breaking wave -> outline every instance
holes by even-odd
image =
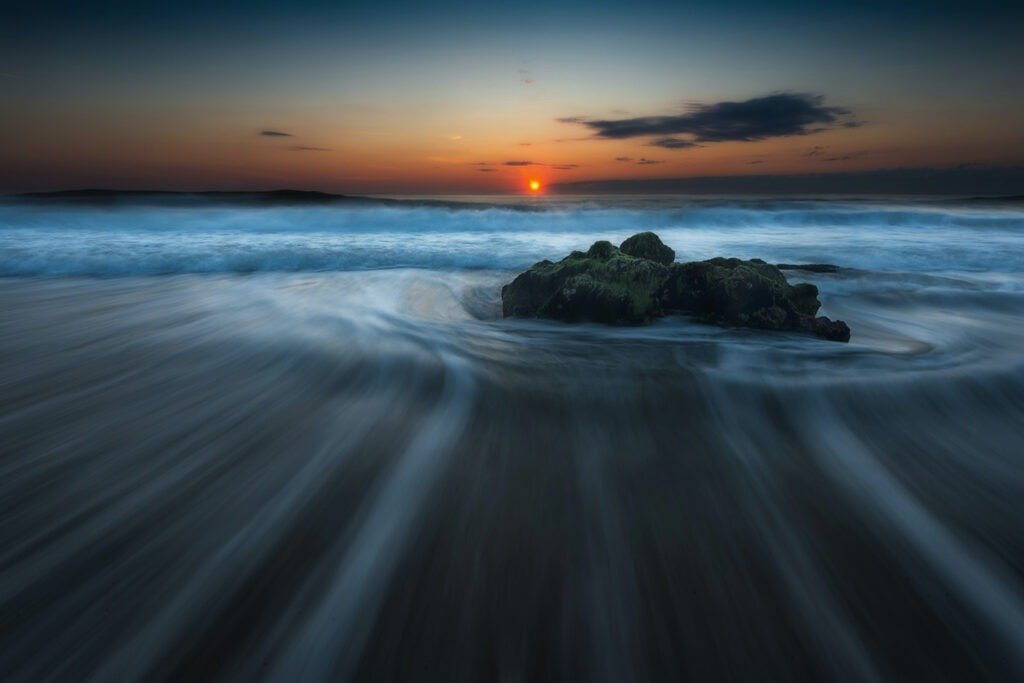
[[[467,268],[516,269],[543,258],[556,258],[599,239],[621,240],[638,231],[654,230],[686,260],[725,254],[789,262],[835,261],[847,267],[871,270],[940,270],[1014,272],[1024,269],[1024,249],[1020,249],[1024,211],[963,203],[777,201],[645,200],[615,203],[553,201],[525,211],[515,206],[427,206],[414,203],[378,206],[246,207],[129,205],[111,208],[0,202],[0,275],[82,275],[115,276],[202,272],[313,272],[405,267],[436,269]]]

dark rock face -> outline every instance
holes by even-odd
[[[810,331],[817,336],[826,339],[845,343],[850,341],[850,329],[844,321],[839,320],[833,321],[826,317],[812,317],[808,316],[805,320],[802,328]]]
[[[684,312],[699,316],[709,322],[769,329],[797,329],[801,314],[813,316],[820,305],[817,299],[817,289],[814,285],[804,284],[791,286],[777,268],[758,259],[749,260],[714,258],[707,261],[677,264],[672,267],[661,294],[665,310]]]
[[[807,283],[789,284],[780,269],[759,259],[745,261],[738,259],[715,258],[708,261],[673,264],[661,294],[663,310],[692,314],[712,323],[784,331],[805,331],[830,340],[849,341],[849,330],[845,323],[815,316],[820,306],[817,286]]]
[[[675,259],[675,251],[663,244],[659,237],[654,232],[645,232],[636,234],[622,242],[620,249],[623,253],[638,258],[647,259],[665,265],[671,265]]]
[[[537,263],[502,289],[503,314],[507,317],[545,317],[571,322],[590,321],[611,324],[646,324],[666,313],[681,313],[695,316],[708,323],[771,330],[804,331],[826,339],[847,342],[851,336],[845,322],[815,316],[820,306],[817,287],[807,283],[790,285],[779,268],[758,259],[715,258],[700,262],[674,263],[674,252],[652,233],[641,233],[628,239],[618,249],[606,241],[595,242],[586,253],[577,251],[558,262],[544,261]]]
[[[818,299],[818,289],[815,285],[808,283],[798,283],[793,285],[789,293],[792,299],[793,304],[797,311],[804,315],[815,316],[820,306]]]

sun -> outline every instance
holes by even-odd
[[[541,188],[541,183],[537,180],[530,180],[528,184],[530,190],[534,192],[538,192]]]

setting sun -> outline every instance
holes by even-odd
[[[534,192],[540,191],[541,187],[541,183],[537,180],[530,180],[529,183],[529,189]]]

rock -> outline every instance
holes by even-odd
[[[610,242],[602,240],[594,243],[586,253],[586,257],[591,259],[606,260],[611,258],[616,253],[616,249]]]
[[[546,261],[537,263],[502,289],[503,314],[507,317],[547,317],[571,322],[590,321],[612,324],[645,324],[662,315],[658,293],[667,274],[667,267],[649,260],[628,256],[608,242],[599,240],[586,253],[574,252],[557,263]]]
[[[715,258],[700,262],[674,263],[674,252],[652,233],[640,233],[624,241],[619,249],[606,241],[595,242],[586,253],[575,251],[557,263],[541,260],[502,289],[503,314],[507,317],[545,317],[571,322],[590,321],[611,324],[646,324],[668,312],[692,315],[705,322],[770,330],[808,332],[829,340],[848,341],[851,333],[844,322],[816,316],[820,306],[817,286],[807,283],[790,284],[779,268],[758,259]]]
[[[831,264],[814,263],[808,264],[789,264],[781,263],[776,266],[781,270],[800,270],[817,273],[834,273],[840,270],[839,266]]]
[[[623,253],[634,257],[647,259],[665,265],[671,265],[675,260],[675,251],[663,244],[659,237],[654,232],[644,232],[636,234],[622,242],[619,248]]]
[[[835,321],[823,316],[821,317],[812,317],[804,323],[803,329],[825,339],[847,343],[850,339],[850,330],[846,323],[840,320]]]
[[[820,307],[820,303],[818,299],[818,289],[815,285],[808,283],[798,283],[793,285],[790,291],[790,295],[794,306],[798,312],[805,315],[814,316]]]
[[[676,264],[671,267],[661,294],[661,299],[665,310],[687,313],[700,316],[711,322],[746,325],[761,317],[771,320],[778,316],[770,309],[791,298],[785,277],[775,268],[759,260],[743,261],[739,259],[714,258],[706,261]]]
[[[662,310],[696,315],[706,322],[773,330],[807,331],[828,339],[843,340],[843,328],[848,342],[849,332],[844,323],[814,317],[820,307],[817,286],[807,283],[789,284],[784,275],[778,268],[759,259],[749,260],[714,258],[707,261],[673,264],[661,293]]]
[[[595,279],[588,273],[568,278],[552,297],[546,301],[539,311],[540,316],[560,319],[568,322],[589,321],[613,324],[647,322],[654,314],[647,314],[643,310],[635,308],[628,289]]]

